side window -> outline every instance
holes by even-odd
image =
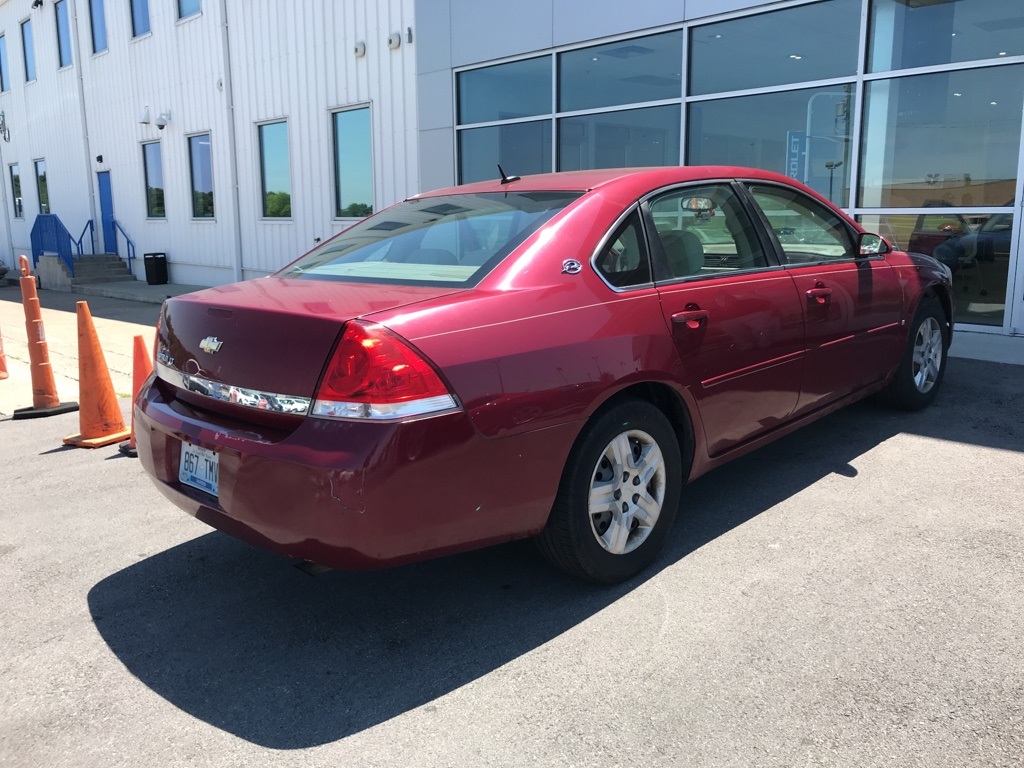
[[[659,271],[659,277],[671,279],[766,267],[767,261],[750,220],[728,184],[718,184],[699,187],[689,187],[672,191],[651,201],[649,207],[655,226],[657,240],[664,255],[664,264]]]
[[[751,186],[750,190],[755,200],[762,210],[775,233],[783,251],[786,264],[800,264],[853,259],[857,255],[849,229],[841,218],[825,206],[795,190],[771,186]]]
[[[639,213],[634,211],[620,226],[594,259],[595,267],[613,287],[625,287],[642,285],[651,282],[651,269]]]

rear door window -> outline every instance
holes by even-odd
[[[708,276],[743,270],[765,268],[768,263],[754,226],[729,183],[720,183],[677,189],[652,199],[647,205],[656,230],[652,239],[661,252],[656,276],[661,280]]]

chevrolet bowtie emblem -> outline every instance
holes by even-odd
[[[202,340],[200,344],[200,349],[209,354],[213,354],[219,351],[223,343],[213,336],[209,336]]]

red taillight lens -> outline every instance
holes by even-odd
[[[455,409],[455,402],[447,388],[430,365],[395,334],[381,326],[352,321],[348,325],[330,360],[316,396],[313,415],[344,418],[397,419]]]

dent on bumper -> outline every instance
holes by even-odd
[[[464,412],[400,424],[365,424],[305,418],[292,433],[272,439],[250,428],[226,429],[201,420],[163,401],[157,389],[145,390],[136,407],[136,437],[141,463],[164,495],[176,505],[215,528],[274,552],[339,568],[362,569],[398,564],[531,535],[543,528],[559,482],[562,465],[577,431],[575,423],[501,439],[481,438]],[[219,498],[183,485],[177,480],[182,440],[219,452]]]

